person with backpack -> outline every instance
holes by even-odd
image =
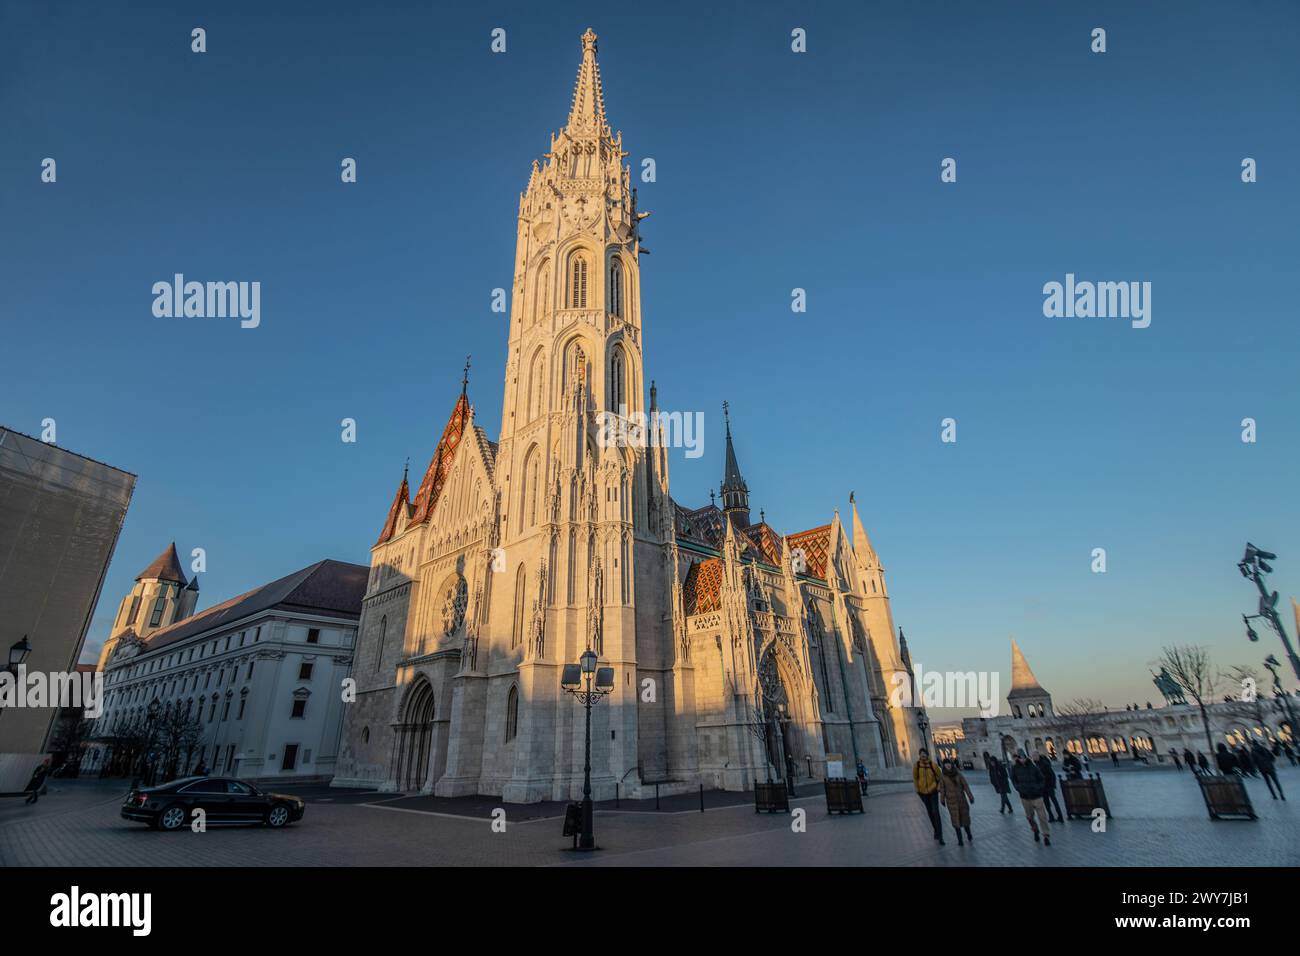
[[[934,838],[940,845],[944,845],[941,818],[939,812],[939,799],[940,773],[929,757],[928,750],[922,748],[919,753],[919,757],[913,769],[913,778],[915,790],[925,806],[927,814],[934,831]]]

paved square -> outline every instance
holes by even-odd
[[[1191,773],[1164,768],[1125,768],[1103,773],[1113,817],[1104,833],[1094,833],[1087,820],[1054,824],[1051,848],[1033,843],[1023,815],[1000,816],[996,796],[981,773],[972,772],[974,846],[958,847],[945,817],[946,847],[934,844],[920,799],[906,785],[873,785],[864,815],[827,816],[821,791],[806,783],[792,806],[806,811],[806,832],[793,832],[791,816],[755,814],[747,795],[709,794],[702,814],[696,797],[665,799],[657,813],[652,805],[599,805],[595,821],[600,853],[579,855],[565,849],[569,842],[561,834],[562,804],[503,805],[490,796],[455,800],[315,788],[283,788],[309,801],[304,822],[282,830],[213,827],[207,832],[165,834],[122,820],[117,813],[126,788],[122,780],[52,780],[49,793],[33,808],[12,797],[0,803],[0,864],[7,866],[445,866],[449,865],[706,866],[1020,866],[1294,866],[1300,864],[1300,769],[1283,766],[1279,775],[1292,801],[1273,801],[1262,780],[1246,780],[1260,820],[1210,822]],[[491,812],[500,805],[506,810],[506,832],[493,832]]]

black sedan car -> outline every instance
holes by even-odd
[[[122,805],[121,816],[125,819],[146,823],[165,831],[176,831],[190,823],[200,808],[204,813],[205,823],[211,825],[250,824],[279,828],[304,817],[305,802],[298,797],[264,791],[244,781],[222,777],[185,777],[156,786],[131,790]]]

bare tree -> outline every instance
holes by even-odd
[[[1099,700],[1092,698],[1076,698],[1070,702],[1056,708],[1056,715],[1076,729],[1083,749],[1087,752],[1088,730],[1100,724],[1102,716],[1107,712],[1105,705]]]
[[[79,715],[73,718],[57,721],[48,746],[50,752],[63,754],[63,766],[75,769],[79,768],[85,745],[90,735],[91,721]]]
[[[1220,675],[1214,670],[1207,648],[1197,645],[1171,645],[1163,648],[1159,662],[1197,705],[1201,713],[1208,752],[1213,755],[1214,749],[1208,718],[1207,703],[1212,702],[1220,682]]]
[[[203,727],[197,717],[182,709],[178,700],[175,706],[166,708],[154,725],[154,738],[152,742],[161,755],[161,767],[164,777],[173,777],[188,770],[195,744],[201,739]]]

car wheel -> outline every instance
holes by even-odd
[[[173,832],[182,828],[186,820],[186,810],[181,804],[171,804],[164,808],[157,818],[157,824],[160,829],[167,832]]]
[[[277,804],[271,808],[266,817],[266,824],[272,828],[280,828],[284,826],[290,821],[290,815],[289,808],[283,804]]]

